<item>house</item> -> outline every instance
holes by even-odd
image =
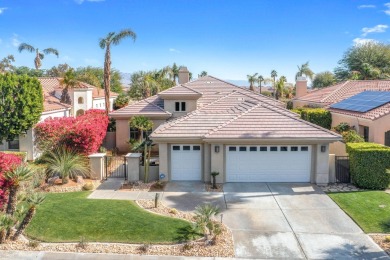
[[[305,78],[301,78],[297,81],[296,92],[296,97],[293,101],[294,108],[306,106],[317,107],[323,107],[329,110],[332,115],[332,127],[336,126],[343,122],[347,123],[357,131],[366,141],[373,142],[385,145],[390,146],[390,80],[352,80],[339,83],[329,87],[307,93],[307,87]],[[353,104],[354,101],[358,106],[342,106],[346,103]]]
[[[52,77],[42,77],[37,79],[41,82],[44,97],[44,101],[43,103],[44,109],[40,118],[39,122],[41,122],[48,118],[75,116],[82,114],[89,109],[105,109],[104,91],[96,87],[83,82],[76,88],[69,90],[69,95],[71,99],[71,105],[65,104],[60,102],[60,99],[63,87],[60,82],[60,78]],[[29,129],[26,133],[21,135],[16,139],[12,141],[3,141],[3,143],[0,147],[0,151],[21,151],[27,153],[27,160],[34,160],[39,156],[39,152],[34,145],[34,129]],[[118,94],[111,92],[110,101],[111,111],[112,109],[113,103]]]
[[[129,151],[128,140],[136,135],[129,126],[128,122],[132,116],[141,115],[148,117],[155,123],[150,137],[158,146],[160,179],[167,181],[184,180],[210,182],[210,173],[214,171],[220,172],[217,178],[218,183],[231,182],[298,182],[329,183],[329,144],[342,139],[339,135],[303,120],[296,114],[286,109],[283,103],[236,86],[211,76],[205,76],[189,83],[188,70],[182,69],[179,73],[179,85],[111,113],[111,117],[116,119],[117,124],[116,141],[118,149],[123,152]]]

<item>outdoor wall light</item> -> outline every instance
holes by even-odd
[[[326,152],[326,147],[327,146],[323,145],[321,147],[321,152]]]
[[[217,144],[215,147],[215,153],[219,153],[220,149],[220,148]]]

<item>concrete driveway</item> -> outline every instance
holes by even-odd
[[[224,223],[232,230],[235,246],[236,257],[244,258],[267,259],[271,258],[276,259],[286,258],[295,259],[390,259],[345,213],[325,194],[317,186],[309,184],[293,183],[229,183],[224,185],[224,192],[218,193],[211,193],[203,191],[199,183],[186,184],[174,183],[173,185],[180,186],[180,192],[174,192],[173,187],[168,185],[168,191],[164,191],[163,202],[167,205],[181,210],[192,211],[196,205],[209,202],[219,205],[222,210]]]

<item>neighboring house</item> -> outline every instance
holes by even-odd
[[[306,79],[302,78],[297,81],[296,98],[293,100],[294,108],[306,106],[319,107],[323,107],[332,112],[332,127],[336,126],[342,122],[346,122],[368,141],[390,146],[390,99],[386,98],[390,93],[390,80],[353,80],[344,82],[325,88],[307,93]],[[346,103],[351,103],[355,102],[358,106],[343,106],[341,102]],[[383,96],[382,93],[388,93]]]
[[[116,141],[118,149],[123,152],[129,151],[128,138],[135,138],[139,133],[130,128],[128,122],[132,116],[143,115],[155,122],[151,139],[158,145],[160,179],[168,181],[181,180],[193,180],[210,181],[210,172],[215,171],[220,173],[217,177],[217,182],[298,182],[329,183],[329,144],[342,138],[337,134],[300,119],[298,115],[286,109],[284,103],[255,93],[210,76],[206,76],[188,83],[188,73],[181,71],[179,75],[179,84],[154,96],[110,113],[111,117],[116,119]]]
[[[82,114],[89,109],[105,109],[104,90],[98,88],[88,84],[81,82],[79,87],[69,90],[69,94],[71,99],[72,105],[65,104],[60,102],[60,99],[63,87],[60,83],[60,78],[50,77],[37,78],[41,83],[44,96],[44,109],[40,118],[39,123],[50,117],[52,118],[74,116]],[[29,129],[26,133],[21,135],[16,139],[12,141],[3,141],[3,143],[0,147],[0,151],[18,151],[27,152],[27,160],[34,160],[39,156],[39,152],[34,145],[34,129]],[[111,92],[110,104],[112,111],[112,106],[117,94]]]

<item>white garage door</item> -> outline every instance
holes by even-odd
[[[297,146],[279,145],[257,146],[249,146],[244,145],[240,146],[227,146],[226,151],[226,162],[227,182],[310,182],[311,162],[311,146]]]
[[[171,145],[171,180],[201,180],[201,145],[183,145]]]

